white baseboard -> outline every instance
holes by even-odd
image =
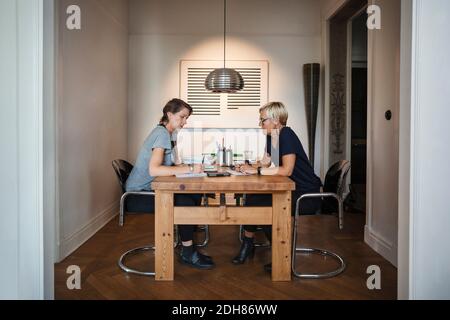
[[[59,247],[60,247],[59,262],[63,260],[71,254],[94,235],[115,217],[118,215],[119,209],[119,200],[116,200],[103,211],[98,214],[94,218],[68,238],[60,240]]]
[[[365,235],[364,233],[365,242],[375,251],[382,256],[397,268],[397,247],[390,243],[371,229],[367,224],[365,227]]]

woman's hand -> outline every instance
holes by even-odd
[[[203,165],[199,164],[193,165],[191,170],[191,167],[186,165],[176,166],[164,166],[163,163],[165,152],[165,150],[161,148],[155,148],[153,151],[152,156],[150,160],[149,167],[149,172],[150,176],[156,177],[161,176],[172,176],[180,174],[193,173],[198,174],[203,172]]]
[[[236,171],[247,174],[252,175],[258,174],[257,173],[257,169],[249,165],[246,164],[238,167],[236,167]]]

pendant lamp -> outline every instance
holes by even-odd
[[[210,73],[206,79],[205,84],[205,88],[209,91],[216,93],[234,93],[243,89],[244,87],[244,80],[240,73],[235,70],[230,68],[226,68],[226,34],[227,16],[226,12],[227,6],[227,0],[224,0],[224,64],[223,68],[216,69]]]

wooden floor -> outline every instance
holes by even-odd
[[[211,227],[211,241],[205,252],[212,256],[217,265],[214,270],[200,271],[175,263],[175,281],[167,283],[157,282],[151,277],[143,277],[125,274],[117,266],[117,260],[122,253],[134,247],[148,244],[153,241],[153,215],[128,216],[124,227],[120,228],[115,219],[75,252],[61,263],[55,266],[55,299],[140,299],[163,300],[250,300],[333,299],[397,299],[397,269],[367,246],[363,241],[365,217],[359,214],[346,214],[346,228],[342,231],[338,231],[336,218],[332,216],[309,216],[300,218],[300,235],[299,242],[304,246],[311,246],[333,250],[343,256],[348,266],[345,272],[339,277],[325,280],[303,280],[295,279],[289,283],[273,283],[269,274],[263,271],[263,265],[270,261],[270,249],[257,249],[254,259],[241,266],[233,266],[230,261],[239,249],[238,227]],[[335,266],[335,262],[319,257],[299,256],[298,263],[301,271],[325,271]],[[68,290],[66,284],[67,277],[66,268],[71,265],[78,265],[82,271],[82,290]],[[381,269],[381,290],[371,291],[367,289],[366,283],[368,276],[365,271],[369,265],[378,265]],[[136,267],[153,269],[154,257],[149,253],[129,260],[130,264]]]

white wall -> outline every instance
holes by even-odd
[[[400,23],[401,11],[400,0],[372,0],[368,2],[380,6],[382,13],[382,25],[381,30],[369,30],[368,39],[368,90],[367,157],[367,211],[365,233],[365,240],[371,247],[394,265],[397,266],[398,212],[399,136],[399,116],[400,58]],[[392,119],[388,121],[384,115],[389,109],[392,113]]]
[[[0,161],[0,201],[1,205],[0,224],[0,299],[42,299],[44,295],[44,273],[43,204],[42,175],[43,159],[42,92],[43,87],[42,80],[43,58],[42,53],[43,19],[42,0],[1,0],[0,5],[0,75],[0,143],[2,154]]]
[[[145,138],[153,127],[158,123],[164,104],[173,97],[179,97],[179,60],[223,60],[223,0],[200,0],[194,1],[172,0],[130,0],[130,42],[129,119],[128,125],[129,141],[128,155],[130,160],[134,160]],[[302,64],[321,61],[320,14],[320,3],[312,0],[284,0],[280,1],[258,0],[229,0],[228,6],[227,60],[269,60],[269,100],[282,100],[287,106],[290,113],[289,125],[299,134],[306,151],[308,149],[304,102]],[[320,160],[320,131],[317,138],[317,158]],[[317,172],[321,162],[317,161]],[[259,114],[255,114],[256,121]]]
[[[126,158],[127,146],[128,27],[128,5],[126,0],[61,0],[59,4],[59,50],[58,83],[59,87],[58,116],[59,127],[58,140],[60,232],[60,258],[64,258],[91,236],[114,216],[118,210],[119,188],[111,164],[112,160],[119,158]],[[83,29],[70,31],[66,27],[66,7],[73,4],[80,5]]]
[[[450,44],[448,40],[448,22],[450,18],[450,2],[446,0],[414,0],[403,1],[405,14],[412,12],[412,23],[403,25],[406,32],[403,44],[406,49],[412,44],[412,55],[404,54],[406,64],[403,69],[404,81],[402,88],[402,107],[405,117],[411,117],[411,126],[402,131],[402,140],[410,143],[410,147],[402,148],[401,163],[410,169],[409,173],[402,171],[400,189],[401,214],[400,219],[400,248],[408,251],[402,255],[400,271],[408,273],[409,278],[399,277],[400,298],[423,299],[450,299],[450,258],[449,251],[450,235],[449,231],[450,221],[448,182],[450,178],[450,169],[448,165],[450,154],[449,140],[450,128],[448,121],[450,114],[447,93],[450,86],[450,60]],[[412,42],[407,33],[412,28]],[[408,74],[412,74],[412,80],[408,82]]]

